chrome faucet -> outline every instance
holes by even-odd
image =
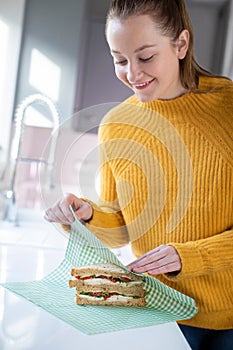
[[[9,184],[1,189],[0,190],[0,197],[2,197],[4,202],[4,209],[2,215],[2,220],[10,221],[17,224],[17,211],[15,189],[17,170],[17,166],[18,162],[37,163],[44,163],[47,168],[47,185],[50,189],[54,187],[53,174],[53,166],[54,164],[57,141],[59,134],[59,113],[53,101],[48,97],[38,93],[38,94],[29,95],[21,102],[16,110],[14,120],[15,127],[14,132],[14,136],[9,148],[9,155],[10,161],[8,167],[7,165],[1,179],[2,180],[7,177],[9,180]],[[46,160],[41,159],[27,158],[21,157],[21,149],[23,138],[24,120],[26,109],[34,103],[45,104],[49,108],[53,121],[53,125],[51,133],[51,139],[48,157]]]

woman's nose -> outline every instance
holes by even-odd
[[[138,82],[142,76],[142,70],[141,70],[139,65],[135,63],[136,64],[128,64],[127,71],[127,80],[131,83]]]

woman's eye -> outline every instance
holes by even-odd
[[[125,60],[121,60],[117,61],[115,61],[113,62],[117,65],[123,65],[127,64],[127,61]]]
[[[138,59],[142,62],[147,62],[151,60],[155,55],[151,55],[150,57],[144,58],[140,58]]]

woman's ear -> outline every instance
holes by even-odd
[[[185,29],[180,33],[178,40],[177,38],[177,49],[178,49],[177,53],[178,59],[184,59],[186,55],[189,45],[189,31]]]

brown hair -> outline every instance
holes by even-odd
[[[180,61],[180,77],[183,87],[189,90],[196,90],[198,86],[199,76],[202,75],[210,76],[212,74],[200,67],[194,56],[194,36],[191,22],[185,6],[184,0],[112,0],[107,17],[106,28],[107,28],[109,21],[114,18],[125,19],[131,16],[144,15],[150,15],[163,35],[169,36],[173,43],[177,40],[180,34],[184,29],[188,30],[190,38],[189,39],[189,46],[185,58]]]

